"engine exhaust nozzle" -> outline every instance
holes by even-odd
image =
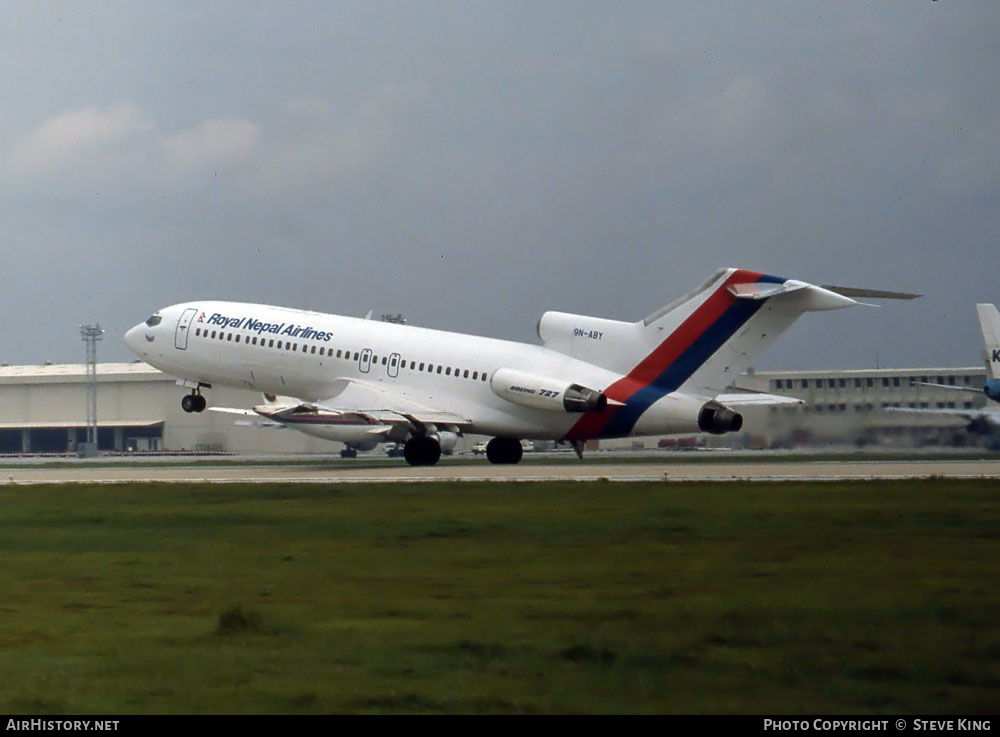
[[[738,431],[742,428],[743,420],[742,415],[713,400],[705,404],[701,409],[698,416],[698,426],[701,431],[713,434],[721,434]]]

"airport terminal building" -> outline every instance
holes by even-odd
[[[990,440],[966,431],[967,422],[959,418],[891,412],[890,407],[976,409],[986,406],[986,396],[921,385],[915,381],[981,389],[986,380],[985,368],[887,369],[853,371],[749,372],[736,383],[740,388],[801,399],[801,404],[746,409],[743,432],[724,436],[699,436],[696,442],[725,447],[792,447],[830,444],[911,446],[930,445],[986,445]],[[184,413],[179,401],[186,392],[174,379],[141,362],[97,364],[98,449],[102,452],[139,453],[159,452],[306,453],[337,453],[342,446],[291,430],[255,426],[253,419],[218,412]],[[83,364],[0,367],[0,454],[74,454],[87,437],[87,366]],[[258,392],[222,387],[206,390],[212,406],[250,408],[264,401]],[[657,437],[601,444],[656,447]],[[456,450],[470,448],[480,438],[464,438]]]
[[[985,367],[958,368],[876,369],[867,370],[747,372],[735,383],[737,387],[801,400],[801,404],[756,408],[746,411],[742,441],[749,447],[794,447],[808,445],[846,444],[915,447],[931,445],[954,446],[986,446],[991,439],[966,430],[970,421],[956,416],[896,412],[897,409],[977,410],[985,408],[989,402],[982,389],[988,378]],[[958,391],[945,387],[963,388],[972,391]]]
[[[186,413],[181,409],[180,398],[189,391],[178,386],[175,379],[142,362],[96,364],[97,388],[98,451],[105,452],[231,452],[318,453],[339,450],[340,446],[288,430],[237,425],[238,416],[216,412]],[[74,453],[87,436],[87,366],[83,364],[0,367],[0,454]],[[259,393],[218,386],[207,392],[215,406],[250,408],[264,401]]]

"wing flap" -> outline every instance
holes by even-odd
[[[471,419],[448,410],[429,406],[390,389],[384,389],[368,383],[352,379],[338,379],[335,383],[335,393],[329,398],[312,403],[317,408],[333,412],[351,412],[365,415],[376,421],[388,424],[407,423],[416,429],[421,429],[427,425],[448,426],[458,429],[463,429],[471,425]]]
[[[446,429],[459,433],[471,425],[470,419],[444,409],[427,406],[397,392],[354,379],[340,378],[331,383],[332,396],[316,401],[300,401],[291,397],[283,397],[281,401],[269,401],[252,409],[211,407],[211,411],[255,418],[256,422],[241,420],[239,424],[265,426],[291,426],[300,429],[310,426],[342,427],[353,427],[354,431],[366,435],[398,435],[410,430],[422,433],[431,428]]]

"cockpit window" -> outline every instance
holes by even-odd
[[[162,321],[162,317],[158,314],[154,314],[147,319],[146,324],[149,327],[153,327],[157,325]]]

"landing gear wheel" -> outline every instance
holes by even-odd
[[[498,437],[493,439],[487,444],[486,453],[488,460],[494,464],[516,464],[522,459],[523,451],[520,440],[513,438],[504,438]]]
[[[435,465],[440,458],[441,452],[440,445],[437,440],[427,437],[413,437],[406,441],[404,448],[404,456],[409,465],[414,466],[428,466]]]
[[[352,459],[357,457],[357,450],[353,448],[345,448],[340,451],[340,457],[347,459]]]
[[[190,394],[184,396],[181,401],[181,406],[184,411],[188,413],[199,413],[204,411],[207,405],[207,400],[201,394]]]

